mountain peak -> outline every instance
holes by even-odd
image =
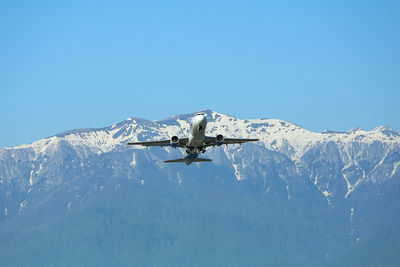
[[[398,136],[400,136],[400,134],[394,130],[394,129],[387,125],[381,125],[383,126],[379,126],[372,130],[372,132],[379,132],[389,137]]]
[[[378,131],[383,132],[385,131],[396,132],[393,128],[388,125],[383,125],[379,126],[373,129],[373,131]]]
[[[348,131],[348,133],[353,133],[361,131],[365,131],[360,127],[357,126],[353,128]]]

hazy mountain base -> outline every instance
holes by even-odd
[[[234,178],[217,178],[218,169],[215,176],[208,175],[183,176],[182,184],[173,182],[156,173],[143,184],[131,179],[117,178],[103,180],[103,189],[88,194],[84,199],[72,202],[69,209],[65,200],[68,192],[59,191],[47,202],[28,207],[21,214],[1,223],[0,238],[0,257],[2,266],[276,266],[364,265],[395,265],[399,263],[399,228],[397,224],[399,217],[397,210],[385,210],[375,204],[365,211],[378,212],[375,223],[381,226],[371,233],[368,239],[356,243],[345,222],[346,218],[339,218],[334,208],[313,199],[286,200],[283,196],[266,194],[259,190],[259,186],[249,181],[239,182]],[[393,195],[399,193],[397,184],[392,186]],[[388,227],[381,227],[384,220]],[[375,199],[374,203],[384,203]],[[367,228],[374,225],[373,221]]]

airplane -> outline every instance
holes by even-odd
[[[179,147],[185,149],[183,158],[168,160],[163,161],[166,163],[174,163],[183,162],[189,165],[194,162],[208,162],[212,161],[211,159],[203,158],[198,157],[200,153],[205,153],[207,147],[214,146],[212,147],[231,144],[241,144],[247,142],[259,141],[259,139],[251,139],[229,138],[224,138],[224,136],[220,134],[214,137],[205,136],[205,132],[207,124],[205,113],[198,113],[192,118],[189,135],[185,138],[180,138],[177,136],[173,136],[168,140],[153,141],[141,142],[131,142],[127,145],[139,145],[147,147],[152,146],[158,146],[162,147],[167,146],[175,148]]]

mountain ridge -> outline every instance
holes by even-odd
[[[325,197],[331,195],[324,184],[318,185],[318,174],[310,173],[306,158],[315,151],[317,146],[318,153],[328,150],[331,155],[323,160],[328,159],[339,162],[342,166],[342,175],[347,185],[347,190],[345,197],[352,193],[361,182],[368,179],[374,182],[384,179],[389,179],[400,172],[399,161],[394,162],[391,168],[381,176],[380,167],[386,164],[386,158],[393,152],[398,152],[400,144],[400,137],[398,133],[386,126],[377,127],[371,131],[356,129],[346,132],[324,132],[320,133],[309,131],[297,125],[276,119],[250,119],[243,120],[209,110],[204,110],[209,121],[206,134],[211,136],[221,134],[227,137],[254,138],[259,138],[260,142],[253,144],[245,144],[251,147],[258,146],[265,151],[274,151],[285,155],[294,163],[299,174],[306,173],[318,188],[323,188],[322,192]],[[42,154],[56,150],[60,143],[64,142],[84,156],[89,152],[98,155],[115,151],[126,151],[125,145],[129,142],[136,141],[167,139],[174,135],[185,137],[189,130],[190,118],[196,113],[189,113],[169,117],[163,120],[151,121],[145,119],[131,118],[106,127],[71,130],[27,144],[9,148],[0,148],[0,156],[4,155],[6,151],[32,150],[34,155],[31,160]],[[240,146],[221,147],[227,158],[230,158],[237,180],[244,179],[246,166],[243,160],[241,164],[235,163],[234,157],[235,153],[241,150]],[[376,152],[372,168],[360,168],[360,162],[364,160],[368,152],[372,147]],[[215,148],[209,154],[212,159],[215,154]],[[131,151],[143,149],[139,147]],[[32,177],[29,182],[32,187]],[[168,152],[173,151],[167,147]],[[335,158],[330,157],[335,153]],[[358,175],[358,179],[353,178]]]
[[[386,127],[378,127],[371,131],[357,130],[338,133],[327,132],[317,133],[279,119],[239,119],[213,111],[205,110],[209,122],[205,134],[212,136],[222,134],[227,137],[259,138],[261,142],[209,148],[205,155],[214,161],[208,164],[195,163],[189,166],[178,164],[165,164],[163,160],[182,156],[180,150],[167,147],[146,148],[126,146],[128,142],[150,140],[169,139],[172,135],[185,136],[188,132],[192,113],[173,116],[159,121],[131,118],[103,128],[70,130],[29,144],[0,149],[0,241],[0,258],[5,259],[5,266],[26,265],[25,258],[33,259],[41,265],[69,259],[74,255],[84,262],[90,258],[94,266],[103,264],[99,259],[111,260],[103,255],[104,247],[113,249],[112,257],[119,259],[120,251],[132,246],[138,254],[131,252],[124,256],[127,261],[121,260],[121,265],[136,263],[147,265],[139,255],[157,256],[158,263],[166,261],[174,266],[192,265],[191,258],[181,259],[174,251],[184,251],[191,255],[187,249],[228,251],[233,263],[242,261],[245,266],[250,260],[237,249],[244,246],[248,253],[255,253],[253,265],[269,262],[272,266],[277,262],[321,266],[354,265],[353,254],[372,258],[371,265],[384,262],[396,262],[399,254],[396,248],[384,253],[384,259],[374,251],[382,251],[399,246],[398,235],[400,176],[400,136]],[[218,252],[207,264],[216,260],[224,265],[225,259],[218,258]],[[47,262],[29,253],[44,255]],[[81,246],[71,243],[70,233]],[[265,258],[266,247],[272,258]],[[38,251],[38,247],[45,247],[48,252]],[[255,239],[260,250],[251,245]],[[162,253],[167,253],[171,258],[165,259]],[[191,238],[197,230],[196,239]]]

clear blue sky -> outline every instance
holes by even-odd
[[[315,131],[330,130],[348,130],[356,126],[369,130],[385,123],[400,131],[400,1],[347,1],[202,1],[195,3],[188,1],[4,1],[0,5],[0,147],[27,143],[74,128],[103,127],[130,117],[139,117],[155,120],[177,114],[209,109],[241,118],[279,118]]]

